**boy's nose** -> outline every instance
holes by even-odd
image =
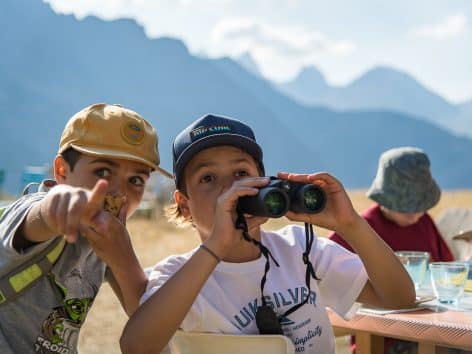
[[[227,190],[232,186],[236,179],[234,176],[230,176],[222,178],[221,179],[221,185],[223,192]]]
[[[125,196],[126,194],[126,186],[127,184],[125,182],[117,180],[113,180],[109,185],[108,193],[113,195],[116,196]]]

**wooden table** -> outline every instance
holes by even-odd
[[[351,321],[346,321],[336,315],[333,311],[329,311],[329,317],[335,331],[339,333],[354,333],[356,337],[356,354],[383,354],[384,337],[389,337],[412,341],[419,343],[419,354],[435,354],[440,352],[436,350],[437,346],[468,350],[472,351],[472,312],[464,312],[445,310],[441,312],[435,312],[425,309],[413,312],[380,315],[358,311]]]

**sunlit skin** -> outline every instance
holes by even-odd
[[[227,146],[219,146],[212,148],[208,148],[193,156],[184,171],[184,181],[185,191],[176,191],[174,195],[182,216],[193,223],[205,247],[197,249],[179,270],[174,274],[145,302],[136,311],[127,323],[120,340],[122,353],[160,353],[181,324],[204,285],[218,264],[217,258],[230,262],[247,262],[260,257],[259,249],[254,245],[244,240],[240,230],[235,230],[236,208],[239,197],[247,195],[257,195],[261,187],[269,183],[269,178],[259,177],[257,166],[252,157],[236,148]],[[289,211],[285,216],[290,220],[300,222],[308,222],[337,232],[350,244],[362,260],[369,278],[356,301],[378,307],[397,308],[406,308],[414,305],[415,293],[413,284],[406,270],[391,250],[360,215],[356,213],[348,196],[341,183],[333,176],[325,172],[309,174],[299,174],[279,172],[276,177],[299,183],[316,184],[324,189],[327,199],[326,207],[317,214],[300,214]],[[261,240],[260,226],[268,219],[259,217],[252,217],[247,219],[251,237]],[[166,322],[156,321],[156,315]]]
[[[176,191],[175,198],[184,216],[191,219],[203,242],[209,238],[212,232],[214,225],[215,208],[219,197],[232,186],[235,181],[259,176],[259,172],[255,161],[250,155],[235,147],[229,146],[219,146],[206,149],[196,154],[185,168],[185,178],[186,194]],[[259,249],[242,238],[239,243],[235,244],[230,252],[226,255],[225,260],[232,262],[245,262],[259,258]],[[260,241],[260,226],[268,220],[267,218],[246,216],[250,236]],[[263,185],[267,184],[269,180],[261,179]],[[237,219],[235,212],[233,222]]]
[[[139,304],[139,300],[145,288],[147,279],[132,248],[129,234],[126,228],[126,220],[137,208],[141,200],[151,169],[144,164],[123,159],[99,157],[81,153],[72,169],[62,156],[58,155],[54,161],[54,176],[59,185],[52,187],[41,201],[33,205],[14,237],[14,247],[19,250],[27,248],[34,243],[43,242],[62,235],[67,242],[74,243],[85,238],[97,256],[108,265],[114,275],[108,281],[122,303],[127,315],[132,314]],[[105,199],[108,194],[122,198],[123,202],[117,216],[103,209]]]
[[[80,235],[94,237],[100,237],[95,233],[104,234],[112,234],[116,232],[122,232],[127,233],[125,228],[126,218],[134,212],[139,204],[145,188],[145,184],[152,169],[141,163],[121,159],[98,157],[85,154],[81,154],[72,169],[60,154],[54,161],[54,176],[58,184],[47,193],[42,201],[34,206],[28,214],[27,220],[22,224],[20,231],[15,239],[15,246],[19,249],[28,246],[27,241],[36,242],[46,241],[54,236],[63,235],[68,242],[75,242]],[[107,194],[124,198],[117,218],[103,210],[104,200]]]
[[[403,213],[394,211],[381,206],[381,211],[384,216],[389,220],[393,222],[401,227],[405,227],[410,226],[416,224],[419,220],[425,213],[426,212],[408,213]]]
[[[56,178],[59,184],[63,183],[72,186],[92,189],[100,178],[108,181],[108,188],[107,193],[117,196],[124,196],[127,208],[126,215],[128,218],[137,208],[144,192],[145,184],[149,177],[151,169],[145,165],[141,163],[123,159],[113,159],[93,156],[82,153],[72,171],[66,161],[60,155],[56,160]]]

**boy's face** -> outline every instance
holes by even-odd
[[[116,196],[125,196],[128,204],[127,217],[129,217],[137,208],[142,198],[144,192],[145,186],[151,172],[151,168],[141,163],[128,160],[94,156],[81,153],[81,154],[72,171],[66,161],[60,156],[56,157],[55,168],[55,175],[57,182],[77,187],[92,189],[99,179],[106,179],[109,184],[108,194]]]
[[[203,150],[194,156],[185,168],[184,173],[184,180],[186,191],[185,195],[182,191],[176,191],[176,200],[184,217],[191,218],[194,225],[201,235],[202,239],[206,239],[210,234],[213,227],[215,209],[218,197],[225,191],[231,187],[234,181],[248,177],[259,177],[259,171],[256,163],[252,156],[235,147],[229,146],[219,146]],[[266,218],[255,217],[251,217],[247,219],[249,231],[259,226],[267,220]]]
[[[388,208],[382,208],[382,211],[386,218],[395,223],[401,227],[405,227],[410,226],[417,223],[419,220],[424,214],[424,212],[410,213],[402,213],[387,209]]]

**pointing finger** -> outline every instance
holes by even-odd
[[[88,224],[92,221],[93,217],[100,211],[103,209],[104,202],[108,187],[108,181],[101,179],[97,181],[97,182],[92,190],[88,195],[88,200],[86,208],[82,216],[82,221]]]

